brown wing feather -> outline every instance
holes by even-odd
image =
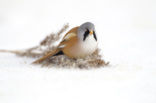
[[[77,36],[77,29],[80,27],[78,26],[71,29],[71,30],[67,32],[63,38],[64,39],[61,41],[71,40],[69,39],[75,36]]]
[[[77,31],[78,27],[75,27],[72,29],[68,32],[67,32],[63,38],[62,42],[59,44],[58,48],[50,52],[44,56],[33,62],[33,64],[40,63],[54,55],[63,49],[64,48],[60,48],[61,46],[66,44],[68,40],[69,42],[71,38],[77,36],[76,33],[77,35]]]
[[[72,38],[77,36],[77,29],[80,27],[78,26],[71,29],[71,30],[67,32],[63,38],[63,39],[60,43],[58,47],[59,48],[64,48],[65,45],[66,47],[66,43],[68,43],[71,39]]]
[[[80,27],[78,26],[73,28],[65,34],[64,39],[68,34],[73,33],[77,34],[77,29]]]

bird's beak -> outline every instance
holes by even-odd
[[[92,35],[93,33],[92,29],[89,34]]]

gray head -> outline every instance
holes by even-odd
[[[95,40],[97,40],[96,37],[95,33],[95,29],[94,24],[90,22],[85,22],[87,23],[84,23],[81,25],[80,26],[78,29],[78,38],[83,41],[85,40],[88,35],[89,37],[89,34],[94,36]]]

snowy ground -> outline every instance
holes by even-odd
[[[71,27],[79,25],[84,22],[89,21],[93,22],[96,26],[96,31],[98,36],[99,46],[105,60],[110,62],[110,66],[102,68],[87,70],[56,68],[42,68],[38,66],[29,65],[35,59],[27,58],[21,58],[12,54],[4,53],[0,53],[0,103],[74,103],[156,103],[156,29],[156,0],[79,0],[75,1],[71,0],[64,0],[66,1],[56,0],[0,0],[0,49],[21,49],[30,47],[36,45],[47,35],[60,29],[63,24],[68,22]]]

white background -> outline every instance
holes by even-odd
[[[103,57],[106,61],[110,61],[110,65],[111,66],[97,69],[86,70],[72,69],[42,68],[39,66],[33,66],[29,64],[35,59],[27,58],[21,58],[9,53],[0,53],[0,103],[156,103],[156,29],[156,0],[76,0],[78,1],[70,0],[0,0],[0,49],[7,49],[11,50],[28,48],[36,45],[47,35],[60,29],[65,23],[69,23],[71,28],[80,25],[85,22],[89,21],[95,23],[99,44]]]

